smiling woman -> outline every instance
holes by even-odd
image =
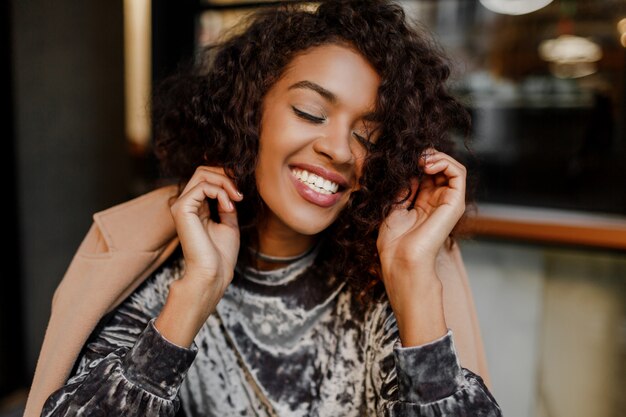
[[[357,52],[350,48],[334,45],[325,45],[310,49],[294,58],[288,69],[268,92],[263,101],[263,111],[259,141],[259,152],[256,176],[259,194],[269,209],[263,227],[259,231],[261,251],[286,256],[302,252],[312,245],[319,235],[333,223],[350,200],[352,191],[358,189],[367,148],[360,138],[368,135],[363,115],[373,112],[380,80],[374,68]],[[285,241],[285,248],[275,248],[270,245]],[[294,170],[300,170],[299,176]]]
[[[55,295],[51,317],[25,416],[123,415],[130,416],[429,416],[502,415],[486,384],[488,375],[474,308],[458,247],[451,236],[466,207],[466,170],[452,155],[452,143],[446,133],[453,128],[468,129],[467,112],[446,92],[447,64],[426,35],[411,28],[399,6],[383,0],[325,2],[314,12],[287,5],[255,14],[244,31],[207,51],[208,58],[190,73],[176,75],[163,84],[155,112],[157,153],[165,170],[181,179],[179,186],[166,187],[96,215],[96,220]]]

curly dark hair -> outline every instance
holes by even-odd
[[[356,289],[361,301],[370,301],[383,291],[376,241],[379,227],[397,201],[394,197],[404,192],[408,199],[411,177],[422,174],[417,161],[424,150],[431,147],[455,156],[454,143],[450,136],[452,129],[461,132],[467,140],[471,120],[464,106],[449,94],[445,84],[451,72],[445,56],[427,32],[408,20],[401,6],[386,0],[334,0],[324,2],[313,12],[292,4],[261,10],[244,23],[247,28],[219,44],[208,46],[192,71],[171,77],[162,84],[154,104],[155,150],[164,172],[184,181],[188,180],[199,165],[222,166],[246,197],[237,206],[242,239],[255,239],[255,230],[266,208],[256,188],[255,169],[258,152],[261,102],[271,86],[280,78],[289,62],[298,54],[310,48],[326,44],[346,45],[360,52],[372,65],[381,77],[375,112],[376,119],[381,123],[379,140],[365,158],[359,190],[352,193],[347,205],[335,222],[323,232],[324,243],[321,257],[332,271]]]

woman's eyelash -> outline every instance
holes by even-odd
[[[292,106],[293,111],[294,111],[297,116],[309,121],[317,123],[322,123],[327,119],[323,118],[317,117],[303,111],[297,108]]]
[[[326,119],[322,117],[317,117],[303,111],[293,106],[291,106],[295,114],[302,119],[316,123],[323,123]],[[352,133],[357,139],[361,143],[368,148],[370,148],[374,145],[369,140],[355,133]]]
[[[367,139],[355,133],[353,133],[354,135],[357,139],[358,140],[367,147],[370,148],[374,145]]]

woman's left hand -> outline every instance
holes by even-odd
[[[465,211],[466,168],[460,163],[447,154],[433,150],[426,150],[419,162],[424,174],[420,182],[416,177],[411,179],[412,185],[411,196],[402,204],[396,205],[380,227],[377,243],[377,248],[384,269],[393,270],[393,265],[400,263],[402,267],[407,266],[423,271],[434,270],[436,256],[452,230]],[[396,200],[400,200],[402,196],[398,196]]]
[[[445,327],[441,297],[442,288],[435,269],[437,255],[454,227],[465,211],[466,168],[452,157],[444,153],[430,149],[425,151],[419,162],[424,174],[420,181],[416,177],[411,179],[412,184],[410,197],[403,203],[395,206],[380,227],[377,245],[385,288],[399,325],[401,334],[416,336],[418,333],[428,339],[427,328],[433,333],[440,333]],[[433,317],[425,317],[434,309]],[[436,321],[437,327],[431,327]],[[428,312],[420,310],[428,308]],[[399,195],[397,201],[403,198]],[[412,336],[413,341],[418,339]]]

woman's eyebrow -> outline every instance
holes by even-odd
[[[303,80],[295,83],[288,87],[288,90],[301,88],[302,89],[309,89],[314,91],[321,95],[325,99],[335,105],[337,101],[337,97],[331,92],[318,84],[307,80]]]
[[[295,83],[288,87],[288,90],[295,89],[309,89],[315,91],[332,104],[336,104],[338,100],[335,94],[328,90],[318,84],[308,80],[304,80]],[[363,118],[366,120],[376,122],[377,120],[376,115],[373,111],[364,115]]]

